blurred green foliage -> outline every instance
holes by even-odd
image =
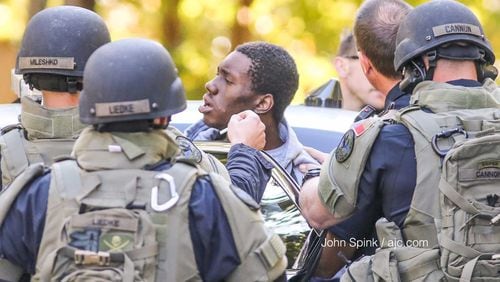
[[[300,75],[300,85],[294,103],[302,102],[304,93],[311,90],[336,74],[331,64],[331,58],[335,53],[342,31],[352,27],[357,7],[361,4],[360,0],[228,0],[97,0],[94,9],[105,19],[111,31],[113,40],[129,37],[145,37],[160,41],[169,49],[177,65],[190,99],[199,99],[205,91],[204,84],[214,76],[218,64],[228,52],[241,42],[252,40],[265,40],[285,47],[296,60]],[[6,40],[18,44],[29,15],[29,7],[36,0],[0,0],[0,40]],[[500,37],[498,33],[500,23],[497,19],[500,14],[500,0],[463,0],[462,2],[472,8],[485,27],[486,33],[496,50],[500,47]],[[62,0],[39,1],[51,6],[65,4]],[[412,0],[408,3],[415,5],[425,1]]]

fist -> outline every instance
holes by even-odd
[[[236,144],[241,143],[258,150],[262,150],[265,146],[266,142],[265,127],[264,123],[262,122],[257,114],[249,110],[247,110],[234,115],[230,119],[228,126],[228,138],[232,145]]]

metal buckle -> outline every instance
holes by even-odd
[[[453,128],[455,129],[446,130],[439,133],[433,136],[431,142],[432,148],[435,152],[437,154],[441,157],[444,157],[446,154],[450,149],[451,148],[445,149],[443,149],[439,148],[438,144],[438,139],[443,138],[449,138],[454,135],[457,134],[462,134],[467,138],[468,138],[468,134],[467,133],[464,129],[460,128]]]
[[[74,258],[75,264],[80,265],[92,265],[109,266],[111,261],[110,254],[107,252],[100,252],[96,253],[91,251],[83,250],[76,250],[74,254]]]

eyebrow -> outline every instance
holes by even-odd
[[[356,60],[359,59],[358,55],[352,55],[348,56],[341,56],[348,59],[352,59]]]
[[[229,77],[235,79],[236,79],[236,76],[232,73],[226,69],[224,68],[218,67],[218,72],[224,76]]]

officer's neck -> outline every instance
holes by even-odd
[[[68,92],[60,92],[46,91],[42,91],[42,96],[43,98],[42,102],[43,106],[49,109],[65,109],[72,108],[78,106],[79,100],[79,92],[72,94]]]
[[[473,80],[477,81],[478,79],[475,64],[473,61],[466,61],[444,60],[438,60],[435,71],[433,77],[433,81],[440,82],[446,82],[461,79]]]

